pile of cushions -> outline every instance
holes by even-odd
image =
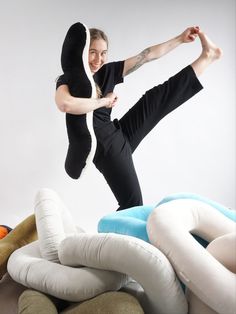
[[[1,256],[1,260],[6,261],[1,264],[2,276],[6,271],[6,262],[9,256],[8,271],[13,280],[6,274],[0,283],[6,279],[17,286],[16,301],[19,297],[19,314],[39,313],[47,308],[47,313],[102,313],[106,314],[131,313],[199,313],[199,308],[204,313],[221,312],[233,313],[236,303],[234,296],[236,292],[235,275],[236,262],[231,253],[236,241],[235,230],[235,212],[221,205],[194,194],[180,194],[168,196],[155,206],[140,206],[107,215],[100,220],[98,226],[99,233],[89,234],[76,225],[65,205],[54,191],[47,189],[40,189],[35,199],[35,216],[27,217],[29,235],[24,243],[20,243],[5,254],[5,259]],[[202,245],[201,241],[205,241],[206,250]],[[17,227],[11,233],[17,231]]]

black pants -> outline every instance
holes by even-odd
[[[142,140],[155,126],[162,118],[182,104],[203,88],[198,80],[191,66],[188,66],[182,70],[167,81],[147,91],[142,97],[119,121],[117,120],[108,124],[97,133],[97,150],[94,162],[96,166],[105,178],[119,204],[119,210],[143,204],[142,195],[138,179],[133,162],[132,154]]]

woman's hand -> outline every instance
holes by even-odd
[[[200,30],[201,29],[197,26],[195,27],[190,27],[185,30],[180,36],[183,43],[186,43],[193,42],[196,38],[197,37]]]
[[[104,98],[107,98],[109,101],[109,103],[104,107],[108,108],[112,108],[116,105],[118,98],[116,94],[112,92],[108,93]]]

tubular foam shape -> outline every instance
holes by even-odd
[[[185,296],[179,282],[176,277],[175,273],[169,261],[160,251],[150,244],[144,241],[134,237],[109,233],[110,234],[90,234],[82,233],[77,235],[68,237],[64,239],[59,247],[58,255],[61,263],[68,266],[77,267],[82,265],[98,269],[105,269],[120,272],[129,275],[140,284],[144,289],[146,296],[145,304],[140,304],[144,307],[144,312],[150,314],[173,314],[182,314],[187,313],[187,304]]]
[[[199,236],[209,242],[214,240],[229,233],[235,233],[236,227],[235,223],[210,205],[198,200],[188,199],[179,199],[164,203],[154,209],[150,215],[147,222],[147,231],[151,243],[162,251],[170,261],[176,271],[178,276],[195,295],[212,309],[220,313],[234,313],[236,306],[236,278],[234,273],[230,271],[196,241],[191,233]]]
[[[88,299],[106,291],[114,290],[118,290],[129,281],[126,275],[111,271],[94,269],[87,267],[83,267],[73,268],[59,264],[58,255],[58,247],[63,239],[72,234],[79,234],[84,231],[75,226],[69,212],[61,200],[55,192],[49,189],[41,189],[37,194],[35,200],[35,214],[39,240],[29,244],[13,252],[8,260],[7,269],[12,278],[23,285],[65,300],[72,301],[80,301]]]

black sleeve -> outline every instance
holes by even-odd
[[[96,73],[95,72],[94,79],[96,83],[97,83],[101,90],[103,95],[105,95],[108,93],[113,91],[116,85],[123,82],[123,75],[124,61],[116,61],[118,62],[113,62],[103,65],[101,69]]]
[[[112,63],[114,64],[114,77],[116,81],[115,80],[115,84],[123,83],[124,79],[123,77],[124,61],[120,61]]]
[[[65,84],[68,85],[67,80],[64,74],[60,76],[59,76],[56,81],[56,89],[60,86]]]
[[[103,94],[107,94],[109,92],[113,91],[115,85],[120,84],[118,83],[123,83],[123,77],[124,61],[115,61],[117,62],[113,62],[105,64],[94,76],[95,81],[99,86],[102,90]],[[56,82],[56,89],[60,86],[65,84],[68,85],[68,79],[67,79],[65,74],[59,76]]]

